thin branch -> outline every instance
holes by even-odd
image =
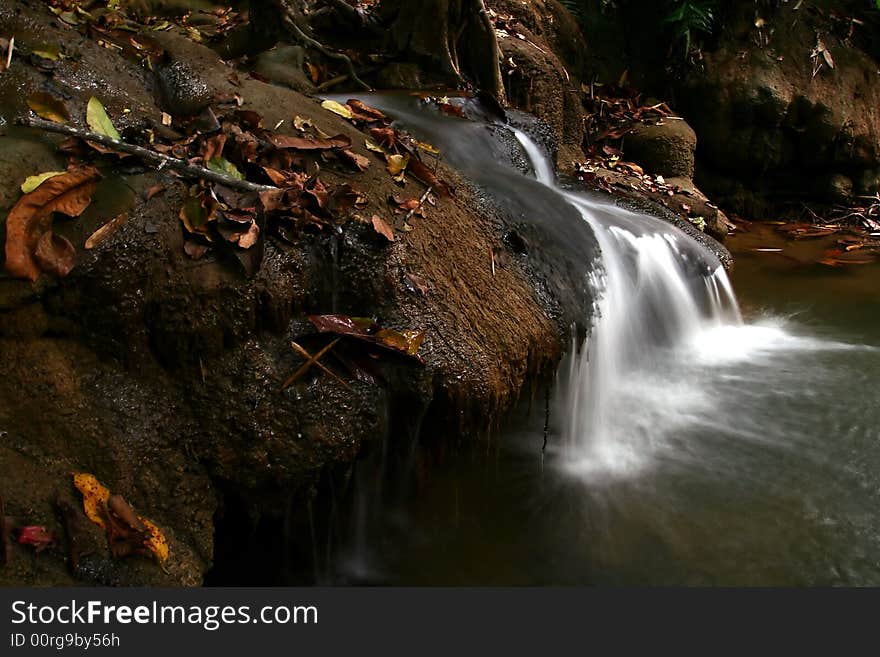
[[[284,381],[281,387],[282,392],[291,385],[310,369],[312,365],[317,363],[319,359],[325,355],[329,351],[340,341],[340,338],[336,338],[313,356],[310,356],[306,363],[303,365],[293,374]]]
[[[224,185],[233,189],[249,192],[261,192],[277,190],[276,187],[258,184],[239,179],[191,164],[183,160],[165,155],[148,149],[112,139],[104,135],[37,118],[25,117],[18,120],[19,124],[47,131],[70,136],[97,143],[113,150],[136,156],[143,161],[155,165],[159,171],[165,168],[174,170],[186,176],[198,178]]]
[[[341,384],[345,387],[350,387],[348,383],[342,379],[335,373],[315,358],[314,365]],[[308,360],[312,360],[312,355],[306,350],[294,341],[291,341],[292,348]]]
[[[412,208],[404,218],[404,223],[407,223],[409,219],[413,216],[415,212],[421,208],[432,190],[430,185],[419,200],[418,205]]]

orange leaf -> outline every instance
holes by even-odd
[[[100,173],[92,166],[83,166],[47,180],[32,192],[23,196],[10,211],[6,223],[7,231],[5,249],[6,259],[5,266],[8,272],[16,277],[37,280],[41,270],[41,259],[48,264],[47,269],[57,274],[65,268],[59,264],[59,259],[67,250],[66,245],[51,237],[41,248],[41,258],[36,257],[37,248],[45,234],[51,232],[52,212],[60,212],[75,218],[88,207]]]

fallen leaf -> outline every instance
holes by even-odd
[[[411,356],[416,355],[425,337],[425,332],[412,330],[398,331],[391,329],[381,329],[374,334],[375,339],[380,341],[389,348],[403,352]]]
[[[220,157],[216,157],[207,161],[207,168],[212,171],[239,180],[244,180],[244,176],[239,171],[236,166],[224,158]]]
[[[430,154],[435,156],[440,154],[440,150],[429,143],[416,141],[416,146],[420,149]]]
[[[45,234],[51,232],[52,212],[60,212],[74,218],[82,213],[89,204],[100,174],[93,166],[83,166],[48,179],[33,191],[23,196],[9,212],[6,222],[5,266],[8,272],[16,277],[36,280],[40,273],[40,264],[35,256],[37,248]],[[49,243],[44,243],[41,250],[42,258],[50,263],[54,257],[63,255],[64,245],[50,237]],[[65,265],[61,261],[52,265],[52,270],[62,270]]]
[[[53,61],[58,61],[62,56],[60,47],[56,45],[48,45],[42,48],[32,50],[33,54],[39,57]]]
[[[434,172],[418,158],[412,158],[408,165],[408,170],[410,174],[432,188],[441,195],[447,197],[453,196],[453,191],[444,181],[440,180]]]
[[[82,493],[84,510],[88,518],[106,531],[112,553],[118,557],[133,554],[150,553],[162,564],[170,557],[167,540],[156,525],[144,517],[136,513],[120,494],[112,494],[93,475],[86,473],[73,473],[74,486]]]
[[[196,233],[207,234],[207,224],[210,220],[210,216],[201,199],[197,197],[190,197],[183,205],[179,213],[179,217],[189,233]]]
[[[371,137],[381,146],[386,149],[393,149],[398,145],[399,137],[397,131],[392,128],[371,128],[370,133]]]
[[[278,148],[289,148],[299,150],[324,150],[340,148],[349,148],[351,145],[351,139],[342,134],[327,138],[301,137],[273,134],[267,137],[268,141]]]
[[[27,104],[32,111],[42,118],[48,120],[61,123],[65,123],[70,120],[70,115],[64,103],[46,92],[37,92],[30,95],[27,100]]]
[[[347,106],[332,100],[326,100],[321,103],[321,107],[326,110],[334,113],[347,119],[351,119],[353,116],[351,109]]]
[[[371,164],[370,160],[366,157],[347,149],[339,151],[338,156],[344,161],[362,171],[366,170]]]
[[[394,154],[392,155],[386,155],[387,171],[393,176],[397,176],[404,172],[409,162],[410,158],[409,154]]]
[[[373,227],[376,232],[386,238],[390,242],[394,242],[395,240],[393,232],[390,225],[377,215],[373,215],[371,221]]]
[[[398,331],[380,327],[372,319],[351,317],[346,315],[312,315],[307,318],[319,332],[348,336],[353,338],[396,353],[413,358],[423,364],[422,359],[416,354],[425,336],[424,331]]]
[[[110,495],[109,490],[102,485],[93,475],[86,473],[74,473],[73,478],[74,484],[77,489],[83,495],[83,506],[86,516],[93,522],[102,528],[106,528],[103,510]]]
[[[120,135],[114,126],[104,107],[96,97],[91,97],[87,105],[86,119],[88,124],[94,132],[111,138],[117,141],[121,141]]]
[[[374,108],[365,105],[362,101],[355,99],[348,99],[347,104],[351,110],[373,121],[385,121],[389,119],[384,113]]]
[[[124,224],[127,219],[127,213],[121,213],[97,229],[86,241],[84,247],[87,250],[93,249],[106,241],[110,237]]]
[[[29,176],[27,177],[20,187],[21,191],[26,194],[33,191],[46,180],[59,175],[63,175],[67,171],[51,171]]]
[[[17,543],[34,547],[38,554],[47,548],[57,544],[58,538],[55,533],[51,533],[43,526],[26,526],[19,529]]]
[[[238,246],[244,249],[248,249],[255,245],[259,239],[260,231],[259,226],[254,222],[244,234],[243,232],[237,242]]]
[[[370,139],[365,139],[365,147],[370,151],[380,154],[385,155],[385,150],[380,146]]]
[[[222,157],[223,150],[225,146],[228,136],[221,133],[222,134],[217,134],[205,140],[203,146],[203,151],[201,154],[205,162],[208,162],[213,159]]]
[[[42,271],[60,278],[67,276],[75,265],[75,249],[68,239],[49,230],[42,234],[37,244],[34,254],[34,258]]]

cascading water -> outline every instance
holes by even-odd
[[[497,233],[500,241],[512,230],[520,239],[508,254],[535,275],[536,294],[564,299],[562,321],[591,326],[585,342],[574,341],[559,374],[552,419],[520,409],[489,456],[484,445],[475,445],[451,467],[432,469],[430,485],[394,503],[365,477],[359,478],[354,530],[335,558],[336,580],[424,584],[880,584],[880,477],[880,409],[874,393],[880,372],[880,317],[875,278],[857,289],[853,273],[798,269],[787,278],[762,271],[764,260],[739,268],[736,284],[749,303],[749,323],[743,323],[726,274],[713,254],[676,226],[567,189],[556,181],[552,162],[532,139],[492,120],[473,102],[461,101],[472,121],[445,116],[416,96],[381,94],[361,99],[389,114],[421,140],[430,142],[506,218]],[[400,446],[376,455],[378,477],[396,481],[411,476],[411,459],[386,467]],[[529,157],[535,177],[522,174],[521,150]],[[803,310],[819,300],[824,311]],[[758,313],[769,298],[770,313]],[[439,212],[427,221],[443,222]]]
[[[650,452],[648,445],[633,446],[634,432],[642,431],[645,440],[656,440],[657,432],[672,428],[670,409],[681,405],[667,394],[672,380],[668,373],[677,349],[697,340],[701,334],[727,324],[741,324],[741,316],[726,273],[718,260],[678,229],[658,219],[639,214],[568,191],[557,189],[593,229],[601,250],[601,266],[590,277],[597,299],[592,330],[584,346],[573,344],[561,388],[567,465],[577,471],[610,473],[631,469]],[[555,177],[551,161],[524,132],[515,130],[540,183],[555,188]]]

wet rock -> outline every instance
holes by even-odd
[[[232,71],[223,64],[216,53],[208,47],[195,43],[184,36],[173,31],[155,33],[154,39],[166,51],[163,59],[154,66],[154,70],[158,91],[158,99],[164,110],[173,116],[192,116],[200,113],[216,101],[231,98],[236,91],[229,78]]]
[[[314,85],[307,77],[303,69],[305,61],[305,50],[299,45],[279,45],[271,50],[264,52],[257,56],[254,71],[273,83],[285,86],[304,93],[314,91]]]
[[[667,179],[667,184],[681,189],[681,193],[673,197],[680,207],[684,203],[690,207],[689,215],[695,217],[702,217],[705,222],[705,232],[720,242],[724,241],[729,234],[735,229],[735,225],[729,219],[723,211],[709,201],[708,197],[698,188],[690,178],[683,178],[673,177]]]
[[[694,157],[697,141],[695,131],[683,120],[668,120],[659,125],[639,125],[625,138],[624,149],[627,158],[638,163],[647,171],[669,177],[677,177],[692,178],[694,174]]]
[[[376,78],[376,83],[379,88],[388,89],[419,89],[422,85],[422,73],[420,67],[414,63],[402,62],[392,62],[379,71]]]

